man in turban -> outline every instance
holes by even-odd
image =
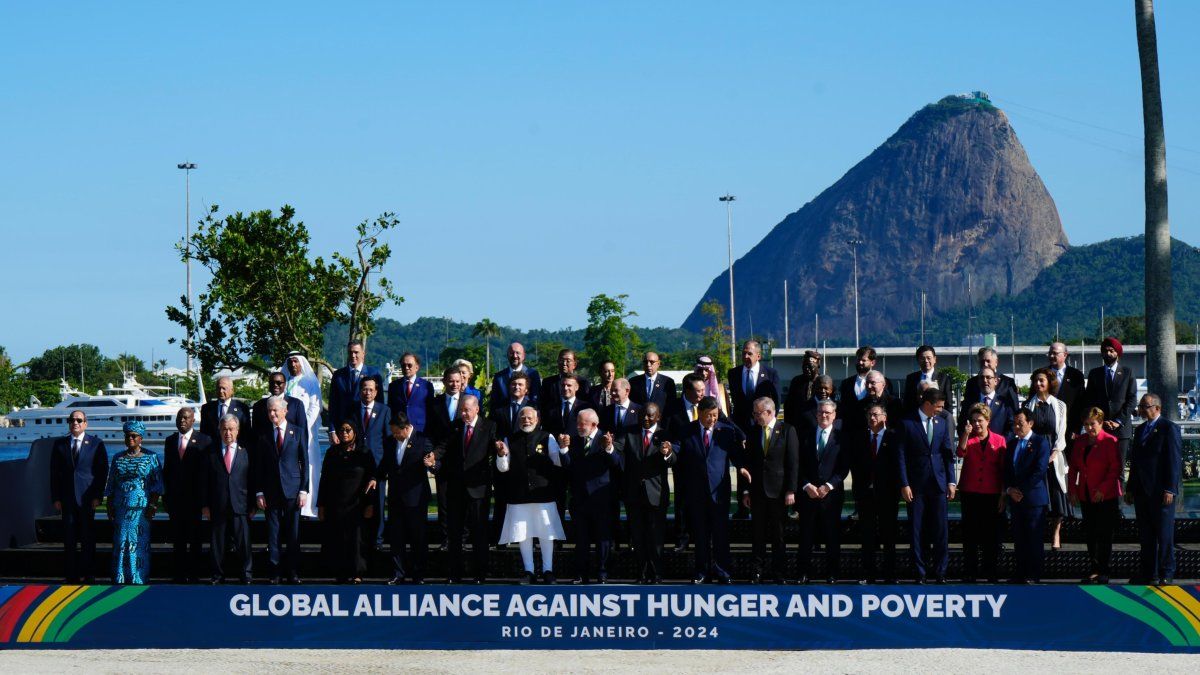
[[[1135,409],[1137,396],[1137,383],[1132,371],[1119,362],[1124,350],[1120,341],[1112,337],[1105,337],[1101,344],[1101,354],[1104,365],[1092,369],[1088,375],[1085,393],[1086,404],[1084,410],[1095,407],[1104,412],[1106,430],[1118,438],[1122,467],[1127,456],[1132,434],[1131,416]],[[1068,421],[1068,429],[1077,430],[1082,422],[1078,419],[1072,419]]]

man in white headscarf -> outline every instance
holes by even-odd
[[[301,512],[301,516],[316,518],[317,512],[313,505],[317,503],[322,461],[320,450],[322,398],[319,379],[305,356],[294,350],[287,355],[286,370],[288,377],[285,394],[300,400],[304,407],[309,434],[308,463],[310,493],[307,501]]]

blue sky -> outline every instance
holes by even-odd
[[[598,3],[570,2],[388,3],[8,3],[0,12],[0,129],[0,286],[5,290],[0,342],[20,361],[56,344],[91,341],[110,354],[126,351],[184,361],[166,339],[177,332],[162,312],[183,290],[183,269],[172,249],[183,228],[183,175],[174,164],[191,159],[193,216],[215,202],[226,212],[294,205],[312,232],[313,252],[349,250],[353,224],[387,210],[402,218],[387,273],[408,301],[382,314],[405,322],[427,314],[472,321],[485,317],[520,328],[582,326],[590,295],[625,293],[643,325],[679,325],[725,262],[725,212],[717,196],[736,193],[734,248],[739,256],[883,141],[919,107],[951,93],[983,88],[1005,110],[1057,204],[1070,240],[1077,245],[1140,232],[1143,227],[1140,88],[1131,2],[960,2]],[[1172,227],[1176,237],[1200,244],[1200,124],[1197,120],[1200,2],[1158,2],[1159,44],[1167,128]]]

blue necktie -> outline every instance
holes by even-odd
[[[648,401],[651,398],[653,389],[653,376],[647,375],[647,381],[646,393]]]
[[[1020,456],[1024,449],[1026,444],[1026,439],[1020,440],[1014,453],[1013,461],[1014,469],[1018,464]]]

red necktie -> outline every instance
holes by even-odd
[[[366,433],[370,423],[370,415],[369,408],[364,408],[363,421],[363,432]]]
[[[180,439],[178,451],[179,457],[181,460],[184,458],[186,446],[186,442],[185,438],[181,435]]]
[[[643,448],[644,452],[648,452],[650,446],[651,438],[651,434],[648,429],[644,431],[643,442]]]
[[[877,457],[878,451],[878,432],[872,432],[872,446],[873,458]]]
[[[225,448],[225,454],[224,463],[227,470],[227,474],[231,474],[234,454],[231,450],[231,446],[226,445]]]
[[[704,432],[703,443],[704,441],[704,446],[707,451],[711,446],[711,431],[706,429]]]
[[[469,446],[471,442],[473,434],[473,425],[467,425],[465,431],[464,444],[463,451],[464,459],[466,458]]]
[[[411,399],[413,384],[412,380],[408,380],[406,387],[406,399]]]
[[[277,427],[276,430],[276,436],[277,454],[281,455],[283,447],[283,441],[282,430]]]

